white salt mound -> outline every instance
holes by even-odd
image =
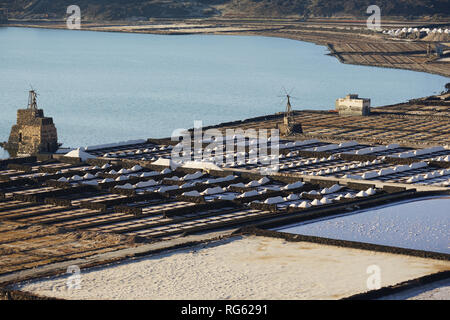
[[[80,158],[82,162],[83,161],[86,161],[87,159],[96,158],[96,157],[82,150],[80,149],[82,148],[78,148],[69,152],[64,155],[65,157],[69,157]]]
[[[275,204],[285,202],[285,200],[280,196],[276,196],[278,197],[273,197],[269,198],[264,201],[265,204]]]
[[[242,198],[254,196],[259,195],[259,194],[256,190],[253,190],[245,192],[238,196],[238,198]]]
[[[202,195],[196,190],[192,190],[194,191],[186,192],[182,193],[183,196],[188,196],[199,197]]]

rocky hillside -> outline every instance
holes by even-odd
[[[334,0],[75,0],[0,0],[9,10],[11,18],[27,18],[40,19],[44,18],[59,19],[66,17],[66,9],[69,5],[76,4],[81,8],[83,19],[98,20],[131,20],[157,18],[184,18],[221,16],[226,17],[341,17],[345,16],[360,17],[366,16],[366,10],[369,5],[376,4],[381,8],[383,17],[392,16],[409,18],[418,17],[450,17],[450,8],[448,0]]]

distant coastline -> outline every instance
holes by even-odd
[[[418,71],[450,77],[450,62],[425,61],[422,57],[406,47],[402,52],[394,51],[405,59],[395,64],[388,59],[392,54],[388,45],[400,43],[411,47],[419,45],[425,54],[426,49],[426,41],[396,40],[388,39],[377,33],[372,32],[365,29],[365,21],[341,22],[334,20],[327,22],[300,22],[295,19],[270,19],[266,21],[256,20],[252,22],[245,20],[222,20],[206,19],[200,20],[196,19],[188,20],[162,19],[154,22],[128,22],[124,21],[112,22],[86,22],[82,24],[82,28],[75,31],[90,31],[113,32],[168,35],[229,35],[274,37],[309,42],[328,47],[331,55],[336,57],[341,63]],[[342,55],[329,49],[346,43],[357,44],[364,50],[364,45],[368,42],[379,48],[379,53],[375,57],[368,52],[361,52],[362,59],[341,59]],[[7,26],[16,27],[56,29],[67,29],[65,22],[60,20],[30,21],[11,20]],[[415,25],[423,23],[419,21],[386,21],[386,25],[394,26]],[[365,55],[372,58],[365,60]]]

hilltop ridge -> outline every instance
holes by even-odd
[[[367,7],[373,4],[373,0],[337,0],[333,1],[319,0],[169,0],[79,0],[76,4],[81,8],[84,19],[104,21],[115,20],[142,20],[156,18],[181,18],[236,17],[296,17],[300,18],[323,17],[365,17]],[[383,17],[398,17],[408,19],[419,18],[444,18],[450,16],[450,7],[447,0],[402,0],[396,1],[380,0],[375,3],[381,8]],[[8,8],[10,17],[17,19],[63,19],[66,15],[66,8],[74,2],[70,0],[3,0],[3,6]]]

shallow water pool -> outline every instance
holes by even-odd
[[[450,253],[449,229],[450,219],[450,197],[434,197],[399,203],[394,205],[379,207],[333,218],[324,219],[319,221],[291,225],[275,229],[279,231],[289,233],[316,236],[336,239],[362,242],[445,253]]]

